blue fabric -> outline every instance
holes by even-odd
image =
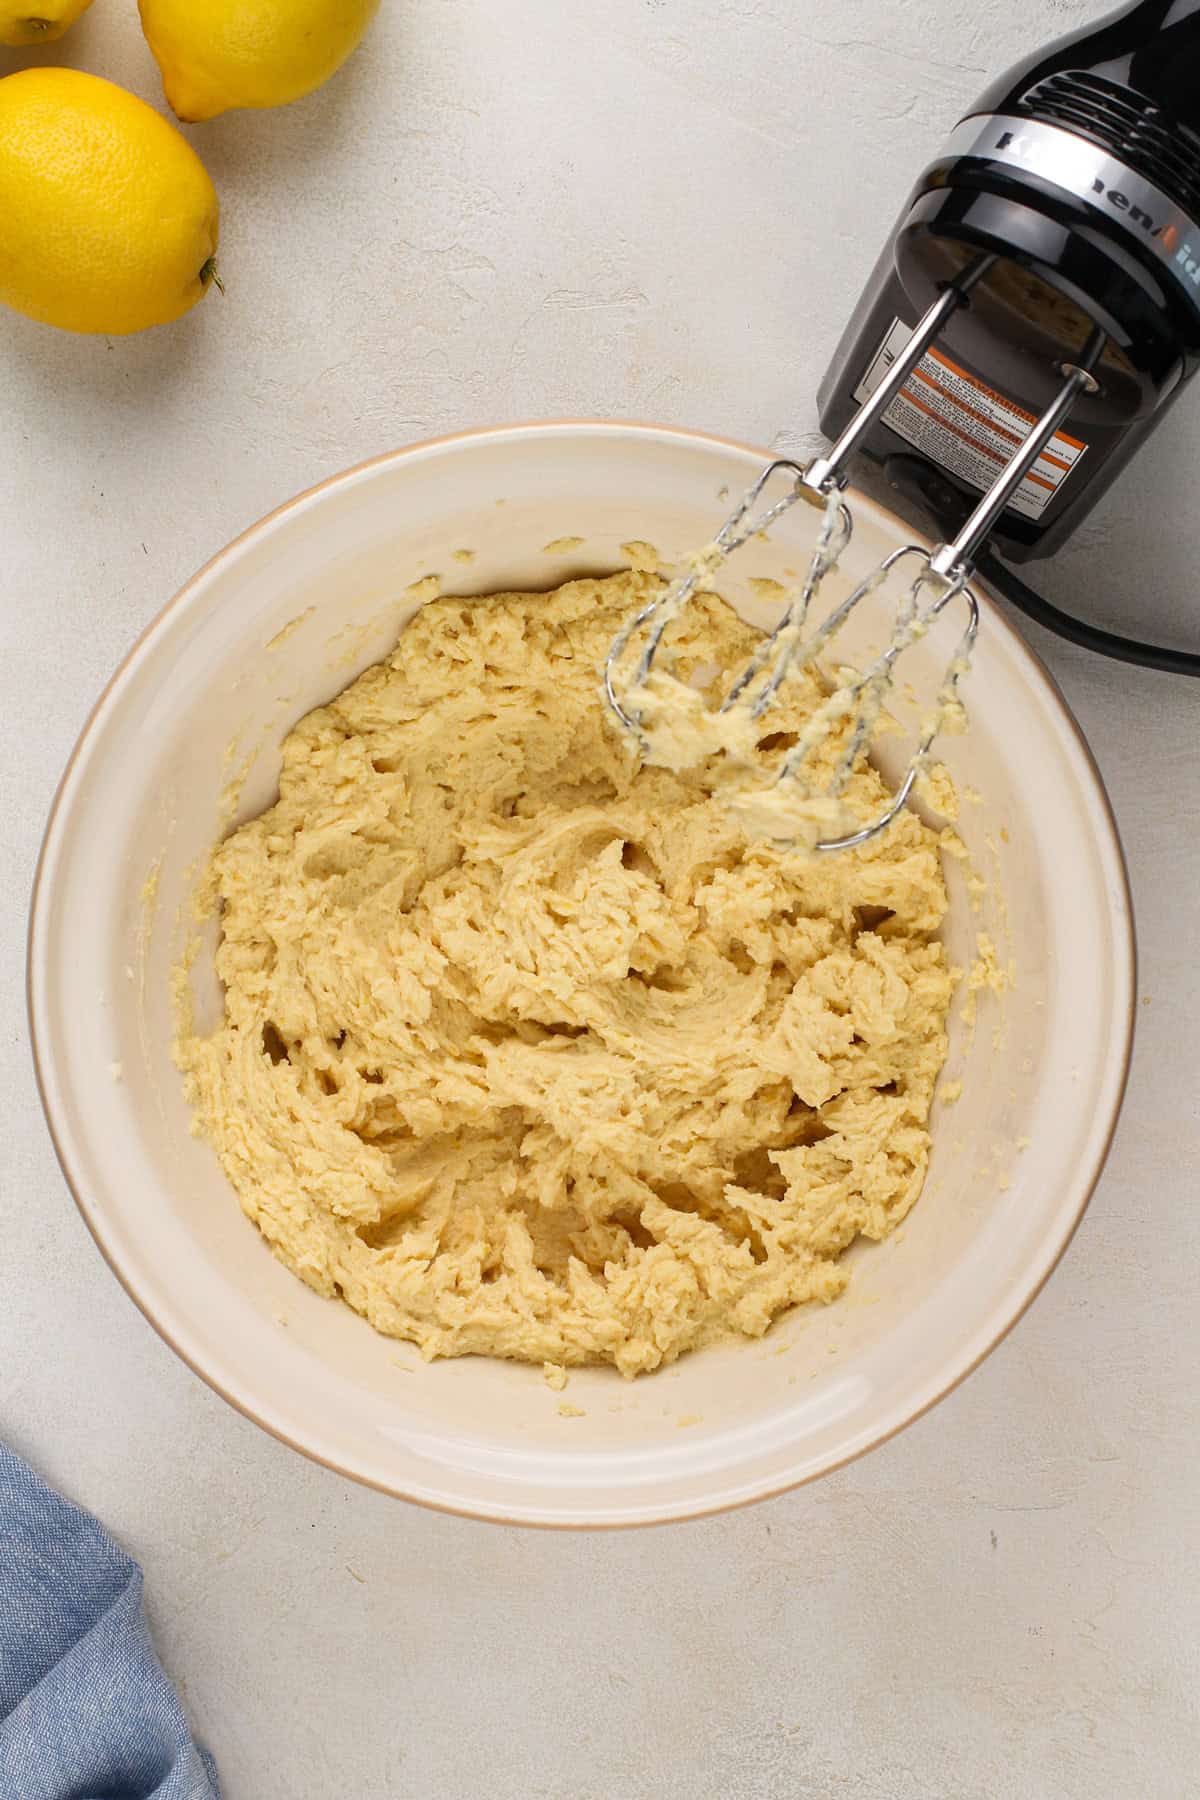
[[[142,1611],[142,1572],[94,1520],[49,1489],[23,1462],[0,1444],[0,1800],[220,1800],[213,1761],[192,1742],[180,1704],[154,1653]]]

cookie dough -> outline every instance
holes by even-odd
[[[631,1377],[731,1333],[758,1337],[784,1308],[837,1296],[848,1278],[839,1256],[856,1237],[884,1238],[915,1203],[927,1164],[929,1103],[945,1053],[951,978],[936,932],[947,906],[935,834],[911,813],[856,853],[816,857],[748,837],[716,793],[712,764],[680,772],[640,765],[598,699],[598,670],[617,625],[657,589],[657,575],[638,569],[606,580],[575,580],[552,594],[433,601],[420,609],[390,657],[299,723],[284,744],[279,803],[218,847],[210,875],[220,903],[224,1019],[211,1035],[184,1034],[176,1048],[191,1102],[246,1210],[277,1254],[321,1295],[341,1296],[382,1332],[414,1342],[427,1357],[477,1353],[563,1366],[607,1362]],[[673,635],[678,670],[736,669],[758,636],[716,597],[702,596]],[[791,681],[760,751],[768,769],[820,700],[814,677]],[[865,764],[854,773],[848,803],[865,818],[886,798],[882,780]]]

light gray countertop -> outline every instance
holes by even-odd
[[[1093,744],[1120,821],[1133,878],[1141,951],[1139,1030],[1131,1088],[1108,1170],[1065,1262],[1024,1322],[965,1386],[901,1438],[814,1487],[722,1520],[620,1536],[543,1535],[455,1522],[355,1488],[281,1446],[226,1407],[161,1344],[107,1271],[66,1193],[34,1095],[23,1003],[23,913],[53,785],[95,695],[135,635],[198,563],[279,500],[362,457],[427,434],[520,417],[611,414],[696,425],[767,445],[813,442],[816,382],[908,183],[985,81],[1032,43],[1093,15],[1075,3],[741,0],[389,0],[366,46],[330,89],[277,115],[233,115],[191,133],[223,196],[226,293],[176,326],[132,340],[74,340],[0,312],[0,570],[4,957],[0,1084],[6,1105],[0,1233],[0,1432],[142,1559],[156,1640],[234,1800],[683,1800],[844,1796],[867,1800],[1074,1800],[1142,1793],[1169,1800],[1197,1792],[1200,1592],[1198,1111],[1200,689],[1036,639]],[[1199,394],[1184,402],[1046,581],[1055,594],[1112,622],[1199,631]],[[60,56],[158,96],[132,7],[99,0]]]

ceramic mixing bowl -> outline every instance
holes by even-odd
[[[109,1263],[159,1333],[221,1394],[281,1439],[342,1473],[415,1501],[485,1518],[551,1525],[620,1525],[693,1516],[762,1497],[824,1473],[886,1439],[948,1392],[1003,1336],[1046,1280],[1077,1224],[1104,1162],[1126,1078],[1133,1008],[1134,956],[1127,884],[1115,829],[1094,763],[1060,696],[1032,652],[989,604],[966,693],[972,729],[943,748],[963,801],[958,827],[969,860],[948,859],[950,955],[967,970],[986,936],[1014,980],[1008,992],[955,1000],[946,1081],[963,1083],[957,1103],[937,1105],[927,1189],[901,1232],[883,1244],[854,1247],[849,1293],[832,1307],[800,1309],[760,1340],[707,1349],[633,1384],[604,1369],[572,1374],[567,1419],[536,1368],[474,1358],[426,1365],[338,1303],[320,1300],[276,1261],[244,1216],[208,1145],[194,1138],[172,1058],[171,984],[197,868],[223,830],[271,802],[286,730],[389,649],[417,601],[407,589],[431,573],[450,594],[550,588],[568,576],[624,567],[628,541],[649,541],[668,560],[704,541],[763,463],[760,452],[698,435],[604,423],[508,428],[414,447],[355,469],[292,501],[219,554],[167,607],[125,660],[81,736],[52,811],[36,888],[30,944],[31,1020],[45,1109],[70,1189]],[[770,590],[752,585],[802,565],[816,516],[801,505],[730,564],[721,589],[749,617],[770,619]],[[887,512],[855,496],[856,534],[843,571],[851,579],[912,534]],[[913,650],[895,703],[902,725],[917,717],[949,649],[937,632]],[[193,974],[201,1020],[217,1016],[210,934]],[[895,767],[906,751],[899,734],[879,750]],[[858,652],[880,626],[860,619]]]

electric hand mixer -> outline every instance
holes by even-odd
[[[819,389],[820,417],[832,447],[804,466],[784,458],[771,463],[722,526],[711,546],[621,630],[603,671],[605,695],[619,725],[647,744],[639,704],[668,626],[726,558],[803,498],[824,512],[810,564],[774,629],[730,687],[716,716],[762,718],[791,670],[818,660],[854,610],[906,560],[912,571],[895,607],[889,641],[873,663],[842,682],[776,769],[776,782],[803,783],[803,765],[822,736],[841,726],[844,734],[827,797],[838,795],[879,719],[898,658],[959,597],[967,618],[938,700],[890,806],[863,828],[816,844],[822,850],[852,849],[886,827],[907,801],[955,700],[980,621],[968,584],[975,570],[1040,623],[1104,653],[1182,673],[1200,674],[1200,656],[1115,636],[1062,613],[1032,592],[1002,563],[1048,555],[1074,530],[1194,374],[1200,354],[1200,0],[1142,0],[1024,60],[986,91],[915,185]],[[812,602],[854,529],[844,495],[851,458],[860,451],[881,464],[906,501],[931,514],[945,537],[932,551],[913,543],[896,550],[814,629],[808,623]]]

